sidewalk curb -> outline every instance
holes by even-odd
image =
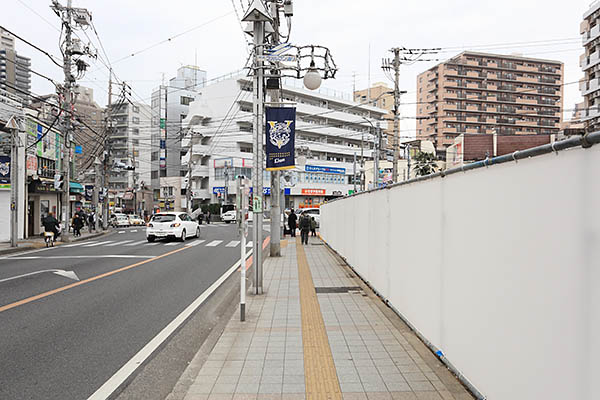
[[[0,255],[4,255],[16,253],[23,252],[45,248],[45,242],[41,241],[38,243],[33,243],[23,246],[16,247],[14,248],[0,249]],[[73,238],[71,242],[75,242],[87,240],[113,233],[109,231],[105,232],[100,232],[89,235],[83,237]],[[62,242],[57,242],[54,246],[60,246],[66,244]]]

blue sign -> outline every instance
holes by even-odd
[[[289,188],[285,188],[284,191],[284,195],[291,195],[291,189]]]
[[[270,171],[290,169],[294,168],[295,162],[294,156],[295,142],[295,131],[296,109],[288,107],[265,107],[266,125],[266,170]]]
[[[271,188],[269,187],[263,187],[263,194],[266,195],[271,195]],[[250,194],[254,193],[253,192],[253,188],[251,186],[250,188]]]
[[[213,194],[224,194],[225,192],[225,187],[213,187]]]
[[[329,167],[323,166],[319,166],[305,165],[305,171],[308,172],[319,172],[335,174],[345,174],[347,169],[343,168]]]
[[[78,154],[82,154],[82,146],[78,145],[76,146],[75,147],[75,153]]]

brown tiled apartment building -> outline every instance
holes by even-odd
[[[463,52],[455,57],[420,74],[417,79],[417,132],[417,139],[432,140],[439,152],[444,153],[445,149],[454,143],[454,139],[462,133],[469,134],[524,135],[542,134],[549,135],[558,133],[562,119],[564,65],[558,61],[472,52]]]

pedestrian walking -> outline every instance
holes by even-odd
[[[301,243],[307,245],[308,243],[309,232],[311,228],[311,222],[310,217],[306,214],[302,215],[301,214],[299,225],[300,230],[301,234]]]
[[[206,214],[206,223],[209,224],[210,224],[210,222],[211,214],[209,210],[208,210]]]
[[[296,235],[296,227],[297,217],[294,211],[294,209],[291,209],[290,214],[288,218],[288,224],[290,231],[291,237],[295,237]]]
[[[200,211],[197,217],[198,223],[199,224],[201,225],[203,221],[204,215],[202,211]]]
[[[310,230],[312,234],[312,236],[316,236],[316,225],[317,227],[316,221],[314,217],[311,217],[310,226]]]
[[[88,218],[89,230],[90,233],[92,233],[94,229],[95,225],[95,214],[92,212],[91,212]]]
[[[83,221],[79,213],[76,213],[73,218],[73,221],[72,225],[75,238],[76,237],[80,237],[81,235],[81,230],[84,225]]]

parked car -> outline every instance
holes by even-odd
[[[138,226],[145,225],[145,222],[140,216],[136,215],[130,215],[128,216],[130,224],[130,225],[134,226]]]
[[[223,213],[221,216],[222,221],[223,221],[228,224],[231,222],[236,222],[236,212],[235,210],[231,210]]]
[[[148,242],[152,242],[156,239],[161,238],[176,238],[182,241],[191,236],[200,237],[200,228],[198,223],[194,220],[185,212],[166,212],[155,214],[147,225],[146,234]]]
[[[314,208],[310,209],[302,210],[301,215],[307,215],[310,217],[314,217],[316,224],[317,227],[320,227],[320,209],[318,208]]]
[[[113,221],[113,226],[116,227],[128,227],[130,226],[130,222],[128,217],[125,215],[117,215],[115,219]]]

